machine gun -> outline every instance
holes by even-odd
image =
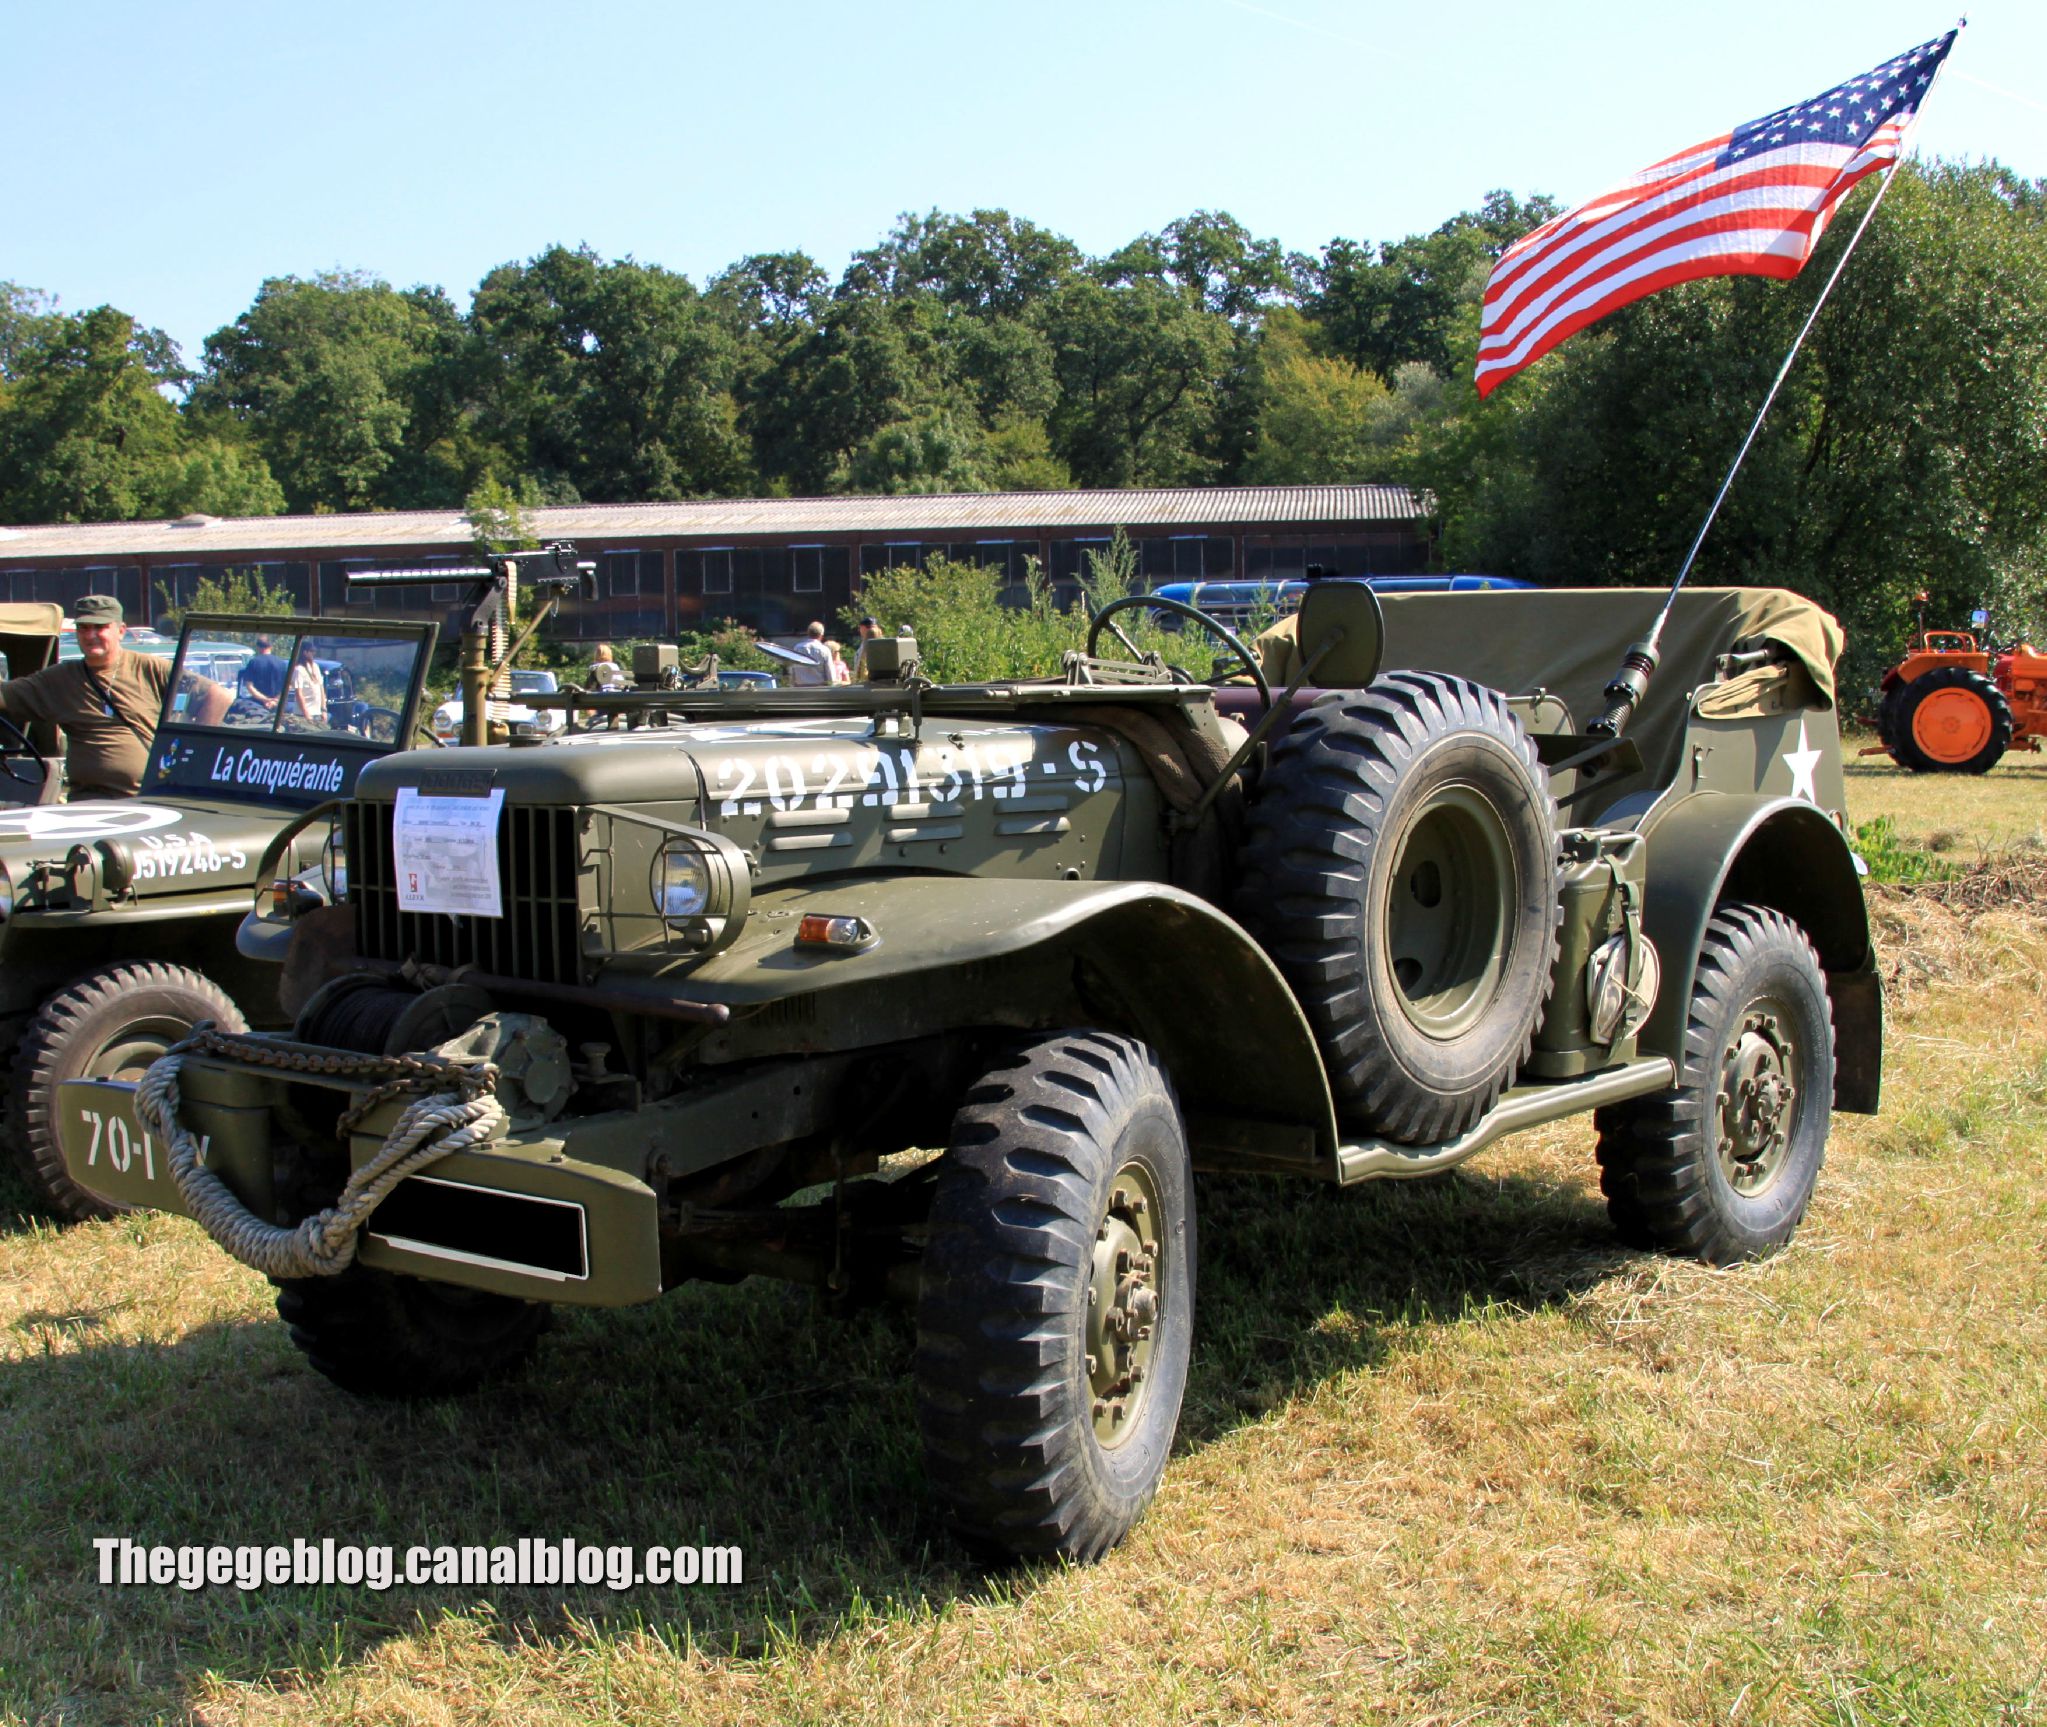
[[[473,584],[463,603],[467,610],[461,627],[459,673],[463,710],[461,743],[480,746],[488,742],[487,705],[493,688],[565,595],[572,592],[583,598],[595,598],[595,562],[576,560],[574,545],[559,541],[533,551],[504,554],[481,566],[353,573],[346,577],[351,588],[380,589],[467,581]],[[530,618],[510,641],[506,640],[516,622],[518,592],[522,582],[538,597]]]

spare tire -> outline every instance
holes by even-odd
[[[1560,915],[1560,872],[1555,809],[1534,747],[1502,694],[1468,680],[1432,673],[1394,671],[1362,690],[1328,692],[1304,710],[1276,751],[1252,805],[1234,909],[1290,982],[1320,1041],[1339,1115],[1373,1133],[1407,1143],[1438,1143],[1466,1131],[1492,1107],[1526,1055],[1551,989]]]

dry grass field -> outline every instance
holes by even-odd
[[[0,1196],[0,1718],[85,1723],[1193,1722],[2030,1722],[2047,1720],[2047,910],[2041,896],[2047,772],[2021,757],[1979,782],[1916,781],[1864,763],[1850,774],[1853,809],[1954,862],[1960,881],[1876,897],[1892,1009],[1886,1113],[1839,1122],[1816,1205],[1793,1249],[1768,1263],[1723,1273],[1623,1252],[1605,1224],[1584,1123],[1528,1135],[1437,1181],[1338,1194],[1237,1181],[1203,1184],[1200,1333],[1180,1443],[1160,1499],[1131,1540],[1097,1569],[982,1573],[955,1548],[921,1488],[902,1315],[826,1320],[782,1287],[689,1288],[646,1310],[562,1317],[529,1373],[474,1398],[401,1409],[354,1403],[305,1369],[272,1317],[267,1287],[173,1219],[54,1229]],[[525,1536],[745,1546],[743,1587],[633,1590],[106,1589],[94,1581],[95,1534],[159,1542],[497,1542]]]

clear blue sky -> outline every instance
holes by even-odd
[[[1197,208],[1228,210],[1254,232],[1309,251],[1338,235],[1376,241],[1431,227],[1498,186],[1578,201],[1671,150],[1813,94],[1949,27],[1955,15],[1928,1],[1535,4],[1528,0],[1393,6],[1328,0],[1074,0],[942,5],[903,0],[765,5],[352,0],[346,5],[108,0],[80,9],[13,1],[5,18],[7,144],[0,179],[0,278],[54,293],[73,311],[108,302],[169,331],[194,361],[202,338],[246,308],[264,277],[350,267],[467,296],[486,269],[562,241],[707,277],[748,252],[803,248],[834,273],[905,210],[1005,207],[1100,253]],[[2047,176],[2047,4],[1992,0],[1975,11],[1918,134],[1922,154],[1998,158],[2030,177]]]

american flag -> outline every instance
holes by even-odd
[[[1617,308],[1677,283],[1714,275],[1749,274],[1789,279],[1809,257],[1839,202],[1864,176],[1897,160],[1932,78],[1958,34],[1952,30],[1806,102],[1785,108],[1660,161],[1614,189],[1541,227],[1508,249],[1490,275],[1483,300],[1476,382],[1481,397],[1567,338]]]

